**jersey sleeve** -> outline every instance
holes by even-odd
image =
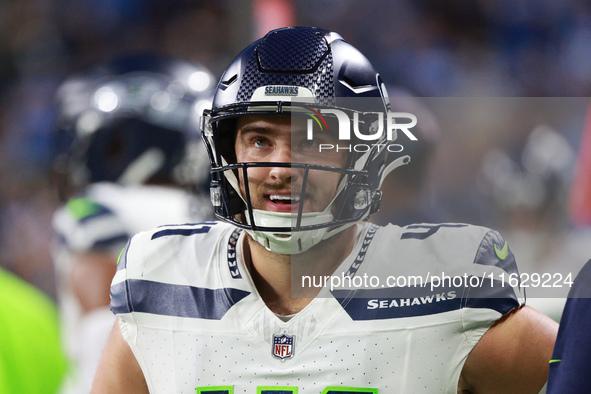
[[[519,272],[516,264],[515,257],[511,251],[507,242],[497,231],[488,229],[478,245],[473,263],[473,275],[479,278],[466,286],[463,301],[463,326],[469,346],[474,346],[477,342],[496,321],[504,315],[525,304],[525,294],[520,282]]]
[[[521,284],[519,272],[514,255],[510,249],[506,240],[496,230],[489,230],[482,239],[478,247],[473,263],[477,271],[481,269],[480,280],[469,284],[466,302],[466,307],[487,307],[495,310],[503,315],[525,303],[525,294]]]
[[[110,293],[110,310],[115,316],[119,318],[119,326],[123,337],[130,346],[132,350],[136,349],[135,343],[137,339],[137,324],[133,315],[132,291],[129,282],[129,276],[128,265],[136,263],[133,255],[135,251],[132,246],[136,243],[140,244],[143,233],[139,233],[129,240],[121,252],[117,261],[117,270],[111,284]],[[143,360],[135,355],[144,371]]]
[[[132,237],[127,243],[121,252],[117,261],[117,270],[111,284],[110,293],[111,300],[110,303],[110,308],[112,312],[120,318],[125,317],[123,315],[131,313],[131,307],[129,289],[127,285],[127,262],[131,244],[134,239]]]
[[[141,269],[143,265],[141,261],[144,254],[142,250],[142,245],[145,237],[145,233],[138,233],[131,238],[120,253],[117,262],[117,270],[112,282],[110,290],[110,309],[119,319],[119,326],[122,336],[130,347],[143,372],[146,371],[147,367],[145,362],[139,351],[136,343],[138,339],[138,325],[135,319],[133,312],[132,294],[129,282],[130,277],[133,278],[133,273]],[[143,373],[149,388],[151,387],[150,376]]]
[[[134,313],[147,314],[155,316],[188,316],[195,317],[215,315],[218,311],[195,301],[202,300],[203,292],[208,293],[205,271],[213,269],[208,264],[221,234],[225,233],[224,226],[218,226],[214,223],[205,222],[194,224],[170,225],[162,226],[134,235],[120,253],[117,265],[117,270],[111,285],[111,310],[123,320],[131,319]]]
[[[119,319],[119,327],[122,335],[134,354],[144,374],[148,387],[152,387],[149,365],[145,358],[144,340],[149,336],[152,329],[157,327],[167,330],[173,323],[194,324],[196,318],[214,321],[221,319],[233,304],[250,293],[238,290],[221,289],[210,281],[213,277],[218,278],[216,266],[208,266],[211,257],[227,227],[210,223],[167,225],[133,235],[121,252],[117,264],[117,270],[112,282],[110,292],[111,299],[110,309]]]
[[[53,227],[60,244],[71,251],[79,253],[90,251],[104,251],[118,253],[132,234],[127,233],[121,219],[110,208],[87,197],[70,199],[54,216]]]

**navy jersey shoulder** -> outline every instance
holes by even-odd
[[[591,378],[588,372],[590,367],[589,356],[591,352],[591,259],[579,273],[575,279],[564,309],[560,324],[557,340],[550,364],[547,393],[591,393]]]

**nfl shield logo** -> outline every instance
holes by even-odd
[[[286,359],[293,357],[294,353],[294,348],[295,336],[291,335],[287,335],[284,331],[284,333],[280,335],[273,335],[273,351],[272,353],[274,357],[281,359],[282,363]]]

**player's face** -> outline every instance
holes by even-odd
[[[314,164],[342,168],[346,165],[347,151],[319,151],[320,144],[336,144],[334,138],[328,135],[320,135],[309,142],[307,138],[305,118],[295,122],[288,116],[253,115],[240,118],[237,124],[237,133],[235,145],[237,162],[261,162]],[[341,176],[337,173],[318,170],[310,170],[306,182],[305,197],[303,201],[298,201],[302,190],[305,170],[300,168],[280,167],[250,167],[248,171],[248,185],[253,208],[267,211],[282,212],[298,212],[299,207],[303,202],[303,212],[322,212],[333,199]],[[240,182],[241,194],[245,195],[245,183],[240,173]]]

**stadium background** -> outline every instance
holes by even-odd
[[[57,202],[49,182],[51,126],[55,116],[53,95],[63,77],[87,64],[130,51],[153,49],[203,63],[218,76],[238,51],[270,29],[290,25],[310,25],[334,30],[367,55],[389,84],[407,90],[431,103],[441,122],[437,144],[423,191],[424,207],[446,221],[468,222],[498,228],[513,246],[519,264],[521,251],[531,263],[549,255],[548,250],[572,249],[571,242],[588,239],[585,228],[575,227],[567,214],[567,203],[583,129],[587,99],[591,92],[591,7],[585,0],[455,1],[419,0],[200,0],[0,0],[0,265],[55,297],[50,249],[51,239],[50,219]],[[520,159],[532,130],[541,128],[558,137],[552,147],[561,145],[560,153],[548,148],[542,152],[547,162],[565,164],[528,190],[530,169],[522,169]],[[507,114],[487,110],[503,111],[503,104],[514,109],[516,97],[526,97],[525,104],[547,108],[524,120],[519,113],[509,129],[495,122]],[[509,168],[504,185],[495,184],[486,174],[495,157],[492,151],[514,159],[515,168]],[[473,104],[462,127],[457,127],[457,115],[446,117],[444,97],[465,97],[457,102]],[[591,253],[578,248],[568,262],[580,267]],[[547,192],[541,205],[528,205],[528,198],[540,199],[540,184]],[[513,203],[510,191],[525,188],[524,192]],[[491,105],[487,97],[506,97]],[[554,98],[540,101],[539,97]]]

